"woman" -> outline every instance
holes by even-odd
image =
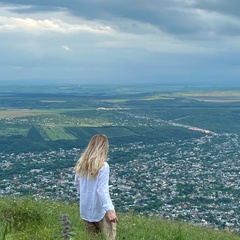
[[[116,240],[116,223],[119,221],[115,213],[111,198],[109,192],[109,166],[106,161],[109,147],[109,143],[107,137],[102,134],[98,134],[93,136],[88,145],[86,149],[74,167],[75,175],[74,185],[75,185],[80,196],[80,217],[84,220],[85,226],[87,230],[90,235],[97,233],[104,233],[109,240]]]

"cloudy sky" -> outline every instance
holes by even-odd
[[[27,0],[0,0],[0,82],[10,82],[17,81],[73,83],[172,83],[184,83],[188,82],[197,83],[240,82],[240,0],[234,0],[104,0],[43,0],[39,1]]]

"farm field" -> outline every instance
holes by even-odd
[[[30,116],[34,116],[37,114],[33,111],[28,109],[13,109],[9,110],[0,110],[0,119],[7,118],[16,118]]]
[[[42,126],[42,131],[44,131],[44,136],[45,134],[49,137],[48,138],[47,140],[54,141],[61,139],[66,140],[76,140],[77,138],[72,134],[66,131],[67,130],[63,127],[55,126]]]
[[[0,151],[23,151],[58,148],[62,145],[68,147],[81,146],[85,144],[94,133],[106,133],[112,142],[120,144],[140,141],[155,142],[176,139],[190,138],[202,135],[204,130],[216,133],[222,133],[226,132],[239,134],[240,106],[240,90],[234,89],[195,89],[177,86],[110,86],[65,86],[39,87],[29,86],[23,89],[16,88],[12,86],[4,86],[0,91]]]

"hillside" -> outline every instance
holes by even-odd
[[[25,240],[33,239],[38,240],[65,239],[87,239],[84,229],[79,217],[78,207],[77,203],[72,203],[56,202],[44,200],[36,200],[29,197],[21,198],[15,197],[0,198],[0,240],[13,240],[11,239]],[[229,232],[223,232],[201,227],[195,227],[182,222],[176,222],[157,218],[153,216],[149,217],[136,215],[131,212],[125,215],[118,213],[119,220],[118,229],[118,240],[122,239],[129,240],[141,240],[145,239],[154,240],[233,240],[239,240],[240,236],[234,234]],[[64,227],[68,226],[70,223],[70,228],[64,239],[62,232]]]

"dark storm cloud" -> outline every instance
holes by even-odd
[[[4,79],[36,79],[41,78],[53,81],[60,79],[74,79],[78,80],[83,78],[93,82],[99,81],[106,82],[119,81],[123,82],[176,81],[216,82],[222,79],[227,81],[231,79],[239,81],[240,23],[239,11],[240,7],[240,0],[127,0],[44,0],[40,1],[26,0],[0,0],[0,52],[4,58],[0,59],[0,81]]]
[[[238,0],[227,0],[229,1],[223,0],[202,0],[196,2],[195,7],[208,11],[217,12],[221,13],[225,15],[234,16],[238,18],[240,18],[240,1]]]
[[[22,14],[32,12],[53,11],[59,9],[63,9],[76,16],[91,20],[96,19],[112,24],[116,25],[123,31],[128,29],[123,27],[119,21],[121,19],[130,20],[150,24],[157,27],[163,31],[174,35],[194,37],[194,35],[207,34],[210,32],[214,32],[215,34],[238,35],[239,34],[239,22],[237,24],[237,19],[239,20],[239,14],[240,4],[239,0],[233,0],[229,1],[223,0],[201,0],[197,1],[185,0],[180,1],[176,0],[153,0],[149,1],[141,0],[133,0],[129,1],[125,0],[120,1],[114,0],[93,0],[89,1],[77,0],[66,1],[60,0],[44,0],[36,2],[31,0],[24,0],[19,4],[19,1],[7,0],[0,1],[7,4],[11,3],[16,5],[15,11]],[[222,14],[228,17],[232,17],[236,18],[236,21],[221,21],[215,17],[211,18],[212,14]],[[26,8],[18,8],[19,5],[23,6],[29,6]],[[205,18],[204,13],[209,14],[210,17]]]

